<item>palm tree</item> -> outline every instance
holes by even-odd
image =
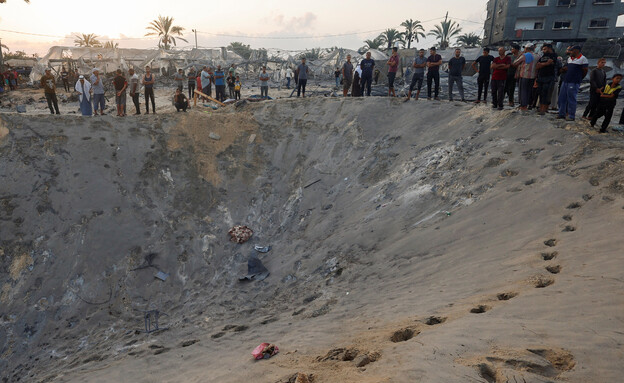
[[[3,49],[7,51],[7,52],[9,51],[9,47],[7,45],[3,44],[0,43],[0,49]]]
[[[112,41],[106,41],[103,47],[106,48],[113,49],[117,49],[119,44]]]
[[[97,40],[97,35],[93,34],[84,34],[84,33],[80,35],[75,35],[76,39],[74,40],[75,46],[83,47],[102,47],[102,43]]]
[[[405,28],[404,36],[407,43],[407,49],[411,49],[411,42],[414,41],[419,42],[419,37],[425,38],[424,28],[420,21],[416,20],[409,19],[400,24]]]
[[[369,39],[364,41],[365,45],[363,48],[367,50],[374,49],[379,49],[384,43],[381,38],[380,35],[372,40]]]
[[[319,48],[314,48],[306,50],[303,54],[302,57],[304,57],[308,60],[315,60],[319,59],[322,52],[322,50],[319,46]]]
[[[427,35],[434,36],[439,42],[439,49],[446,49],[450,44],[450,40],[455,36],[461,32],[461,28],[458,23],[452,20],[441,21],[440,25],[435,25],[434,29],[432,29]]]
[[[227,49],[228,49],[234,52],[239,55],[246,60],[249,59],[252,53],[252,48],[251,50],[250,45],[246,45],[241,42],[232,42],[228,45]]]
[[[405,43],[404,37],[404,33],[400,32],[396,29],[386,29],[386,31],[382,32],[379,36],[383,44],[387,44],[387,49],[390,50],[395,42]]]
[[[176,45],[176,39],[171,35],[183,36],[183,32],[185,28],[178,26],[172,26],[174,18],[170,17],[163,17],[159,15],[157,20],[153,20],[150,24],[146,29],[154,31],[149,33],[144,36],[150,36],[155,35],[159,36],[158,47],[166,50],[170,49],[170,44]],[[188,42],[187,40],[181,37],[177,37],[184,42]]]
[[[458,35],[457,42],[462,44],[467,47],[475,47],[480,45],[481,44],[481,40],[479,36],[477,34],[473,33],[468,33],[470,34],[463,34],[459,36]]]

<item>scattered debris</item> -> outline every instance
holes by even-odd
[[[263,247],[255,244],[254,249],[257,251],[261,253],[267,253],[273,248],[270,246],[265,246]]]
[[[254,280],[261,281],[267,278],[270,273],[258,258],[253,255],[248,259],[248,272],[246,276],[238,278],[241,281],[250,280],[248,281]]]
[[[256,137],[256,134],[251,134],[248,141],[250,145],[251,144],[254,142],[254,141]]]
[[[245,225],[237,225],[232,227],[228,232],[231,237],[230,241],[235,242],[241,244],[246,242],[250,239],[253,234],[253,231]]]
[[[279,348],[274,344],[266,343],[262,343],[253,350],[252,354],[256,360],[267,359],[279,353]]]
[[[309,185],[304,186],[304,190],[305,189],[321,181],[321,179],[316,179],[318,180],[314,181],[313,182],[308,184]]]
[[[26,113],[26,106],[24,105],[17,105],[16,108],[17,112],[20,113]]]
[[[165,282],[168,277],[170,275],[162,271],[158,271],[155,276],[155,278],[159,279]]]
[[[222,138],[219,135],[213,132],[210,132],[209,134],[209,138],[213,139],[214,140],[219,140]]]
[[[161,328],[159,326],[159,320],[160,316],[168,316],[168,314],[162,313],[157,310],[149,310],[144,313],[145,329],[145,333],[154,333],[152,332],[167,330],[169,327]]]

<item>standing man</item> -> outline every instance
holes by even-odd
[[[139,77],[135,73],[134,69],[130,67],[129,72],[129,82],[130,92],[129,92],[136,110],[134,115],[140,115],[139,88]]]
[[[293,77],[293,73],[291,68],[289,66],[286,70],[286,76],[285,74],[287,81],[287,89],[290,89],[291,78]]]
[[[449,91],[449,101],[453,101],[453,87],[454,83],[457,83],[461,100],[461,101],[465,101],[464,94],[463,83],[463,79],[462,74],[465,67],[466,62],[465,58],[461,54],[461,49],[457,48],[455,51],[455,56],[449,60],[448,64],[449,74],[448,93]]]
[[[269,75],[266,71],[266,66],[263,66],[262,71],[259,76],[260,81],[261,95],[262,98],[268,98],[268,94],[269,82],[268,84],[269,79]]]
[[[98,106],[100,110],[100,115],[105,115],[104,111],[105,109],[105,98],[104,96],[105,92],[104,87],[103,80],[100,75],[98,67],[92,70],[92,74],[90,77],[93,93],[94,115],[98,115]]]
[[[126,91],[128,84],[125,77],[123,75],[121,69],[117,69],[116,76],[113,81],[114,89],[115,87],[116,96],[117,116],[121,117],[126,116]]]
[[[432,95],[432,83],[435,82],[435,93],[434,91],[435,100],[439,100],[439,91],[440,81],[439,68],[442,64],[442,57],[436,53],[436,48],[432,47],[430,50],[430,55],[427,60],[427,67],[428,69],[427,74],[428,100],[430,100]]]
[[[153,110],[153,114],[156,114],[155,102],[154,95],[154,91],[155,75],[151,73],[151,69],[148,65],[145,69],[147,71],[143,77],[142,84],[144,85],[144,89],[146,108],[146,114],[149,114],[149,100],[151,99],[152,108]]]
[[[511,58],[506,55],[505,47],[499,47],[498,50],[499,56],[494,59],[491,67],[493,72],[491,84],[492,90],[492,103],[494,109],[503,110],[503,105],[505,93],[505,84],[508,74],[508,70],[511,65]]]
[[[204,66],[200,75],[200,80],[202,88],[202,93],[203,93],[207,96],[211,96],[211,82],[209,70],[206,66]]]
[[[214,74],[214,79],[216,94],[216,99],[222,102],[225,100],[225,74],[220,65],[218,65],[216,70]]]
[[[540,101],[539,114],[544,115],[549,108],[556,77],[556,67],[557,57],[553,49],[551,44],[544,44],[542,47],[542,56],[539,58],[536,66],[537,70],[537,77],[536,81],[538,86],[538,92]]]
[[[349,53],[346,58],[346,62],[344,63],[342,68],[343,86],[343,97],[347,97],[348,92],[351,87],[353,79],[353,65],[351,62],[351,56]]]
[[[230,66],[230,68],[228,70],[228,74],[235,78],[236,76],[235,64],[233,62]]]
[[[371,57],[371,52],[366,52],[366,58],[360,62],[360,67],[362,71],[361,78],[361,90],[363,94],[366,88],[366,95],[369,96],[371,95],[371,88],[372,84],[373,72],[375,65],[375,61]]]
[[[477,99],[474,103],[481,103],[481,95],[483,91],[483,102],[487,104],[487,95],[490,77],[491,67],[494,57],[490,55],[490,49],[486,47],[483,50],[483,54],[472,63],[472,69],[476,72],[478,69],[478,77],[477,81],[478,85],[478,95]],[[479,67],[477,68],[477,63]]]
[[[584,112],[582,117],[590,121],[592,116],[595,112],[601,97],[601,89],[605,88],[606,82],[606,73],[604,69],[603,69],[606,64],[606,58],[600,58],[597,63],[597,67],[593,69],[590,73],[590,99],[588,104]]]
[[[91,84],[87,81],[85,79],[83,75],[80,75],[78,80],[75,85],[75,89],[79,94],[79,100],[80,108],[82,116],[92,116],[91,96],[90,92],[91,88]]]
[[[505,93],[507,94],[509,102],[509,106],[514,107],[514,98],[516,86],[517,78],[517,67],[513,65],[510,65],[507,71],[507,75],[505,85]],[[517,44],[511,44],[511,52],[507,55],[510,59],[511,63],[515,62],[519,57],[521,55],[520,50],[520,46]]]
[[[69,73],[65,68],[63,65],[60,75],[61,73],[61,77],[65,91],[68,92],[69,92]]]
[[[51,114],[60,114],[58,106],[58,102],[56,94],[56,85],[54,76],[51,73],[51,69],[46,67],[45,72],[40,81],[41,86],[44,88],[44,92]]]
[[[307,82],[309,70],[306,64],[306,59],[304,56],[301,60],[301,64],[297,67],[295,75],[298,80],[297,97],[301,94],[305,99],[305,89]]]
[[[559,106],[558,119],[562,119],[567,116],[567,121],[574,121],[577,104],[577,96],[580,86],[580,84],[587,73],[589,64],[587,58],[581,54],[581,47],[577,45],[571,48],[571,56],[567,61],[567,67],[561,69],[565,72],[565,77],[562,84],[558,102]]]
[[[196,80],[197,74],[194,66],[192,66],[189,71],[188,76],[187,74],[188,84],[188,89],[189,99],[193,98],[194,92],[196,85]]]
[[[537,56],[533,54],[534,46],[530,44],[525,47],[525,51],[513,64],[519,72],[519,86],[520,106],[520,110],[527,110],[532,101],[531,98],[532,90],[535,82],[536,72],[536,66]]]
[[[230,71],[227,79],[227,83],[229,92],[229,97],[230,99],[234,99],[235,97],[235,75],[233,71]]]
[[[183,68],[182,70],[181,67],[175,75],[174,74],[174,78],[177,88],[181,90],[182,92],[183,88],[184,81],[186,77],[184,74]]]
[[[392,54],[387,63],[388,67],[388,81],[389,87],[388,92],[388,96],[396,97],[396,95],[394,87],[394,83],[396,76],[399,64],[399,59],[397,47],[392,47]]]
[[[416,93],[415,100],[418,100],[421,90],[424,78],[425,69],[427,65],[427,59],[425,56],[425,50],[420,48],[418,55],[415,57],[413,65],[414,71],[408,93],[407,100],[410,100],[414,87],[418,84]]]

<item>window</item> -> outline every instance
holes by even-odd
[[[575,0],[557,0],[557,6],[574,6],[576,2]]]
[[[515,25],[515,30],[544,30],[544,18],[517,18]]]
[[[612,0],[593,0],[593,4],[614,4],[614,1]]]
[[[543,22],[535,22],[534,24],[534,28],[532,29],[537,30],[543,30]]]
[[[554,24],[553,29],[556,30],[561,30],[572,29],[571,26],[571,21],[555,21]]]
[[[594,19],[590,21],[589,28],[608,28],[608,19]]]
[[[519,0],[518,5],[518,7],[531,7],[546,6],[548,2],[547,0]]]

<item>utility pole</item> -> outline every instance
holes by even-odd
[[[192,29],[192,33],[193,31],[195,35],[195,48],[198,49],[197,38],[197,31],[196,29]]]

